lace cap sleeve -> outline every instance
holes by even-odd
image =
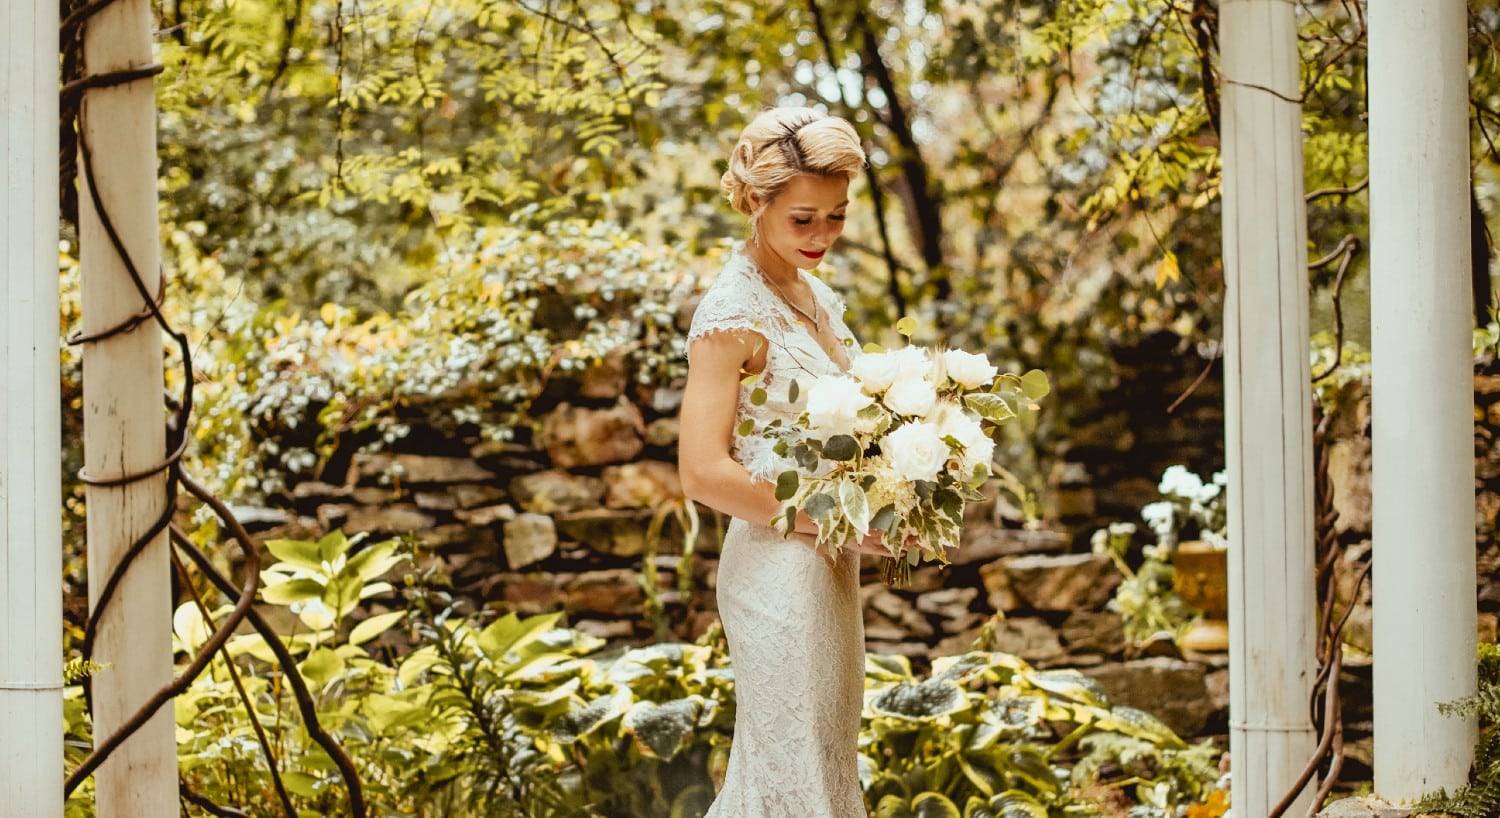
[[[772,344],[781,343],[789,325],[787,315],[789,310],[752,278],[742,255],[733,252],[718,276],[705,292],[695,310],[686,337],[685,348],[690,347],[694,340],[710,333],[729,330],[747,330],[756,332]]]
[[[715,282],[705,293],[694,311],[687,337],[688,344],[707,334],[730,330],[751,330],[764,335],[768,333],[768,322],[764,315],[757,315],[753,305],[740,298],[734,297],[733,286],[719,286],[729,282]]]

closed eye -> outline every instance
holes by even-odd
[[[812,219],[796,218],[794,216],[794,224],[806,226],[811,223]],[[837,221],[844,221],[846,217],[843,215],[835,215],[828,217],[832,220]]]

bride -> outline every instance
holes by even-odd
[[[789,107],[764,110],[742,131],[720,184],[728,200],[749,219],[750,239],[737,242],[696,309],[687,338],[689,370],[680,416],[679,473],[687,496],[731,516],[718,568],[717,600],[735,674],[736,720],[726,779],[705,818],[855,818],[867,815],[857,778],[857,741],[862,703],[864,650],[859,588],[859,552],[888,555],[877,532],[849,544],[835,560],[814,549],[816,523],[801,511],[789,536],[771,524],[780,507],[773,493],[776,476],[796,463],[775,453],[766,439],[733,432],[743,419],[793,421],[805,407],[807,387],[815,376],[846,373],[861,352],[843,318],[843,298],[811,273],[840,235],[846,218],[848,183],[867,163],[856,132],[846,120],[810,109]],[[758,386],[767,392],[759,404],[750,397]],[[792,381],[801,380],[799,395],[790,394]],[[741,384],[752,372],[759,380]]]

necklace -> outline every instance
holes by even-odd
[[[777,292],[782,301],[798,313],[812,322],[818,334],[821,335],[822,331],[821,311],[818,306],[815,296],[813,300],[813,315],[809,313],[793,301],[777,283],[766,275],[764,271],[749,254],[745,253],[747,259],[755,269],[758,275]]]
[[[815,293],[813,299],[813,311],[811,315],[790,299],[785,292],[776,282],[769,278],[748,252],[744,252],[745,259],[757,273],[764,282],[769,285],[778,293],[780,300],[799,314],[811,321],[815,328],[815,333],[809,333],[810,337],[822,350],[829,361],[833,362],[833,351],[824,344],[821,337],[823,332],[822,311],[819,305]]]
[[[784,302],[798,313],[811,321],[820,335],[822,330],[821,312],[814,297],[813,306],[813,314],[811,315],[790,299],[780,286],[765,276],[762,271],[762,278],[776,290]]]

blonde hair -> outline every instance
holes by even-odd
[[[785,187],[798,174],[841,175],[851,180],[866,166],[867,161],[857,132],[846,119],[806,107],[780,107],[761,110],[742,131],[730,155],[728,167],[719,180],[721,191],[735,210],[749,217],[751,241],[755,238],[760,217],[768,205]],[[749,198],[752,192],[760,199],[760,207],[752,209]]]

